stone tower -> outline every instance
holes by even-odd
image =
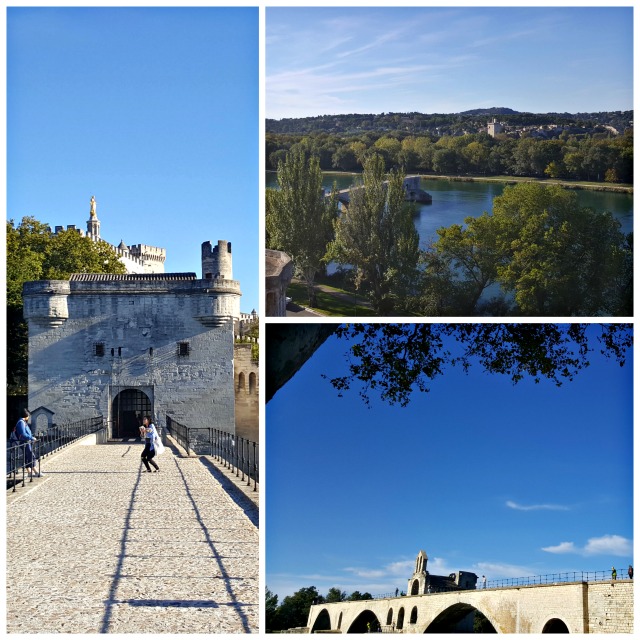
[[[428,579],[428,573],[427,569],[428,557],[425,551],[421,550],[420,551],[417,556],[413,576],[409,579],[408,584],[407,595],[418,595],[427,593]]]
[[[223,240],[219,240],[217,246],[212,247],[210,240],[202,244],[202,279],[214,279],[219,278],[233,280],[232,271],[232,266],[231,243]]]
[[[95,242],[100,240],[100,222],[97,217],[97,204],[94,196],[92,196],[90,203],[90,217],[87,223],[87,236]]]
[[[202,280],[207,281],[207,288],[213,294],[217,294],[212,298],[214,315],[232,317],[236,323],[240,318],[240,309],[239,302],[241,294],[239,282],[233,280],[232,269],[231,243],[224,240],[218,240],[217,246],[213,246],[209,240],[201,244]]]

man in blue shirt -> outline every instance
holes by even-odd
[[[18,442],[24,445],[24,454],[25,466],[30,476],[34,475],[37,477],[43,475],[42,472],[36,472],[34,468],[34,457],[31,443],[36,441],[29,427],[30,418],[31,418],[29,411],[27,409],[23,409],[22,416],[18,422],[15,431]]]

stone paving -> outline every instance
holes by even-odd
[[[147,473],[140,464],[141,442],[131,442],[84,446],[80,443],[42,462],[43,477],[7,496],[7,633],[244,633],[259,631],[259,543],[257,508],[247,497],[217,475],[208,460],[180,457],[171,446],[157,459],[161,472]]]

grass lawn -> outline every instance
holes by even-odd
[[[320,312],[329,316],[372,316],[371,308],[360,305],[354,306],[356,300],[354,294],[334,287],[329,287],[329,292],[317,290],[316,294],[318,307],[309,307],[306,287],[303,283],[293,280],[287,289],[287,295],[292,298],[294,303]],[[364,298],[360,297],[360,302],[365,302]]]

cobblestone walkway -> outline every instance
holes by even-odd
[[[42,463],[45,476],[13,494],[7,503],[7,632],[12,633],[236,633],[257,632],[259,624],[259,543],[255,506],[239,492],[226,493],[209,469],[197,458],[178,458],[168,446],[159,459],[160,473],[141,472],[140,456],[143,446],[138,442],[87,446],[77,445]]]

